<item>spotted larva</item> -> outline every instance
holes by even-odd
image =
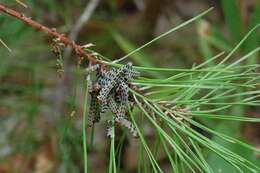
[[[121,78],[118,82],[118,86],[117,91],[120,98],[120,103],[123,105],[127,105],[128,101],[128,84],[122,79]]]
[[[125,118],[124,114],[120,113],[118,113],[115,117],[115,121],[120,124],[120,125],[125,127],[131,132],[134,137],[137,137],[137,132],[134,126],[130,121]]]
[[[116,70],[117,69],[113,69],[105,73],[103,81],[102,81],[99,83],[104,82],[100,85],[102,86],[100,91],[99,94],[98,99],[102,102],[106,102],[106,99],[109,93],[118,83],[118,79],[125,76],[130,77],[132,73],[128,73],[128,71],[132,69],[132,63],[127,63],[127,64]],[[128,80],[127,78],[125,79]]]
[[[132,134],[134,137],[138,137],[138,134],[135,127],[129,120],[125,119],[121,119],[121,123],[120,121],[121,125],[122,125],[128,129]]]
[[[89,120],[91,124],[98,122],[100,118],[101,113],[105,113],[109,110],[114,114],[114,118],[109,123],[107,135],[111,137],[112,135],[112,128],[115,121],[122,126],[126,127],[134,136],[138,136],[136,130],[134,126],[130,121],[126,119],[126,114],[128,106],[129,98],[129,87],[128,80],[139,75],[139,73],[133,69],[132,63],[128,63],[117,69],[113,68],[109,70],[105,70],[98,65],[94,65],[89,69],[96,72],[96,79],[92,86],[93,89],[90,92],[91,96],[90,109],[90,116]]]
[[[100,64],[91,65],[91,63],[88,68],[85,70],[88,72],[93,72],[98,70],[99,68],[100,70]]]
[[[112,96],[109,96],[108,98],[108,102],[107,103],[109,108],[112,113],[116,114],[118,110],[118,108],[117,104]]]
[[[91,127],[93,124],[94,123],[99,122],[100,118],[100,107],[98,101],[96,97],[97,97],[97,92],[92,92],[91,95],[90,101],[89,116],[88,115],[89,119],[88,119],[89,121],[88,123]]]

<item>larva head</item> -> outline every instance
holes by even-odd
[[[122,70],[124,74],[128,73],[132,68],[133,65],[132,62],[128,62],[127,64],[122,67]]]

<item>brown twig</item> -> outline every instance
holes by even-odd
[[[79,57],[87,58],[89,61],[90,62],[94,64],[97,63],[98,60],[96,59],[90,54],[85,53],[83,48],[67,37],[65,35],[58,32],[54,29],[49,28],[33,20],[29,17],[27,17],[23,14],[7,7],[4,5],[0,3],[0,12],[2,12],[14,17],[20,20],[34,28],[46,33],[47,34],[59,39],[59,40],[67,46],[70,46],[75,52]]]

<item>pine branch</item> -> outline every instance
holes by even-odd
[[[57,38],[63,43],[67,46],[69,46],[74,50],[78,57],[82,57],[88,59],[89,61],[90,62],[94,64],[98,62],[98,60],[96,59],[90,54],[85,53],[83,47],[77,44],[72,40],[67,37],[63,34],[60,33],[55,30],[57,29],[52,29],[37,22],[28,17],[23,14],[12,9],[0,3],[0,12],[1,12],[5,13],[22,21],[26,24],[51,36]]]

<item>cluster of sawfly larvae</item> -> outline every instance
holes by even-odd
[[[95,72],[94,80],[88,80],[90,99],[90,103],[88,121],[88,125],[91,126],[95,123],[99,122],[101,115],[107,113],[109,110],[113,115],[113,119],[108,121],[107,136],[113,137],[112,129],[115,124],[118,124],[127,128],[133,136],[137,137],[137,132],[133,124],[128,120],[126,115],[128,111],[128,107],[131,100],[129,96],[129,80],[140,75],[139,72],[134,70],[131,62],[124,65],[119,68],[112,68],[108,70],[104,68],[99,64],[91,65],[87,68],[89,72]]]

